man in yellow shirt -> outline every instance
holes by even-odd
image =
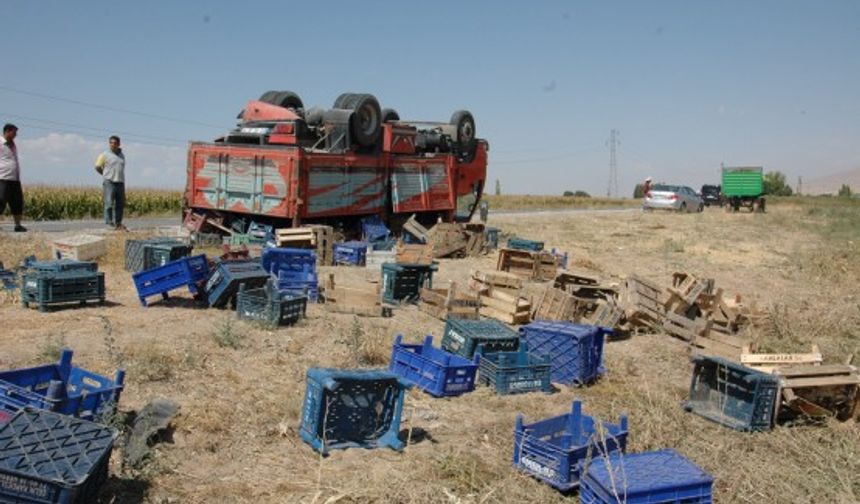
[[[125,181],[124,177],[125,157],[120,146],[121,142],[119,137],[114,135],[109,138],[109,149],[100,154],[95,163],[95,169],[103,178],[103,191],[105,224],[111,229],[128,231],[122,223],[125,201]]]

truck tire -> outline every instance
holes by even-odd
[[[378,139],[381,132],[382,116],[380,106],[376,98],[370,94],[346,93],[339,97],[336,101],[337,108],[352,110],[353,112],[350,122],[350,128],[352,139],[360,145],[367,147],[375,144]]]
[[[291,91],[267,91],[260,96],[259,101],[260,101],[285,108],[294,109],[298,109],[303,108],[303,103],[300,97],[295,93]]]
[[[346,101],[356,93],[342,93],[336,98],[332,107],[338,109],[342,109],[349,108],[344,105]]]
[[[455,141],[459,151],[461,160],[465,162],[471,162],[474,158],[477,145],[475,121],[471,113],[466,110],[458,110],[453,113],[449,122],[449,124],[456,126],[457,137]]]
[[[384,108],[381,112],[382,120],[383,123],[398,121],[401,119],[398,113],[395,109],[388,108]]]
[[[678,210],[679,212],[686,213],[687,211],[687,207],[686,202],[682,202]]]

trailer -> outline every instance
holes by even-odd
[[[228,229],[234,220],[249,218],[281,227],[296,227],[305,223],[333,224],[346,228],[356,225],[361,217],[379,215],[393,228],[398,229],[413,213],[420,222],[432,224],[440,219],[447,222],[469,221],[483,195],[489,146],[486,140],[476,138],[474,119],[469,111],[456,111],[448,122],[402,121],[395,110],[380,109],[376,98],[368,94],[346,93],[338,97],[332,109],[305,108],[296,93],[268,91],[257,100],[250,101],[239,115],[240,121],[235,129],[212,142],[191,142],[188,149],[186,186],[183,199],[184,211],[209,218]]]
[[[754,212],[765,212],[765,199],[763,195],[763,167],[728,167],[722,166],[722,183],[721,188],[723,201],[727,212],[737,211],[743,206]]]

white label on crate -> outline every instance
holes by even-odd
[[[0,487],[5,494],[14,493],[35,497],[35,498],[46,499],[52,494],[51,489],[48,485],[44,483],[7,474],[0,474]]]
[[[26,283],[26,287],[29,288],[37,288],[37,281],[33,280],[28,280]]]
[[[539,388],[543,382],[540,380],[524,380],[522,381],[518,381],[510,382],[508,386],[510,390],[515,390],[529,388]]]
[[[452,330],[449,331],[449,336],[460,344],[462,344],[465,342],[465,338],[452,329]]]
[[[470,384],[471,383],[448,383],[450,384],[446,384],[445,390],[448,391],[453,391],[464,390],[468,388]]]
[[[554,480],[559,480],[558,473],[554,470],[526,457],[521,457],[520,462],[521,465],[538,475]]]

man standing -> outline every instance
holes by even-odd
[[[15,223],[14,232],[23,232],[28,231],[21,224],[23,209],[23,193],[20,181],[20,169],[15,141],[18,129],[15,125],[7,123],[3,128],[3,139],[0,145],[0,214],[4,213],[6,205],[8,204]]]
[[[647,197],[648,193],[651,189],[652,182],[652,178],[650,176],[646,178],[642,188],[643,190],[643,197]]]
[[[109,138],[109,149],[100,154],[95,163],[95,170],[103,176],[103,192],[105,224],[111,229],[120,230],[128,230],[122,223],[125,200],[125,189],[124,180],[125,158],[120,146],[121,142],[119,137],[114,135]]]

